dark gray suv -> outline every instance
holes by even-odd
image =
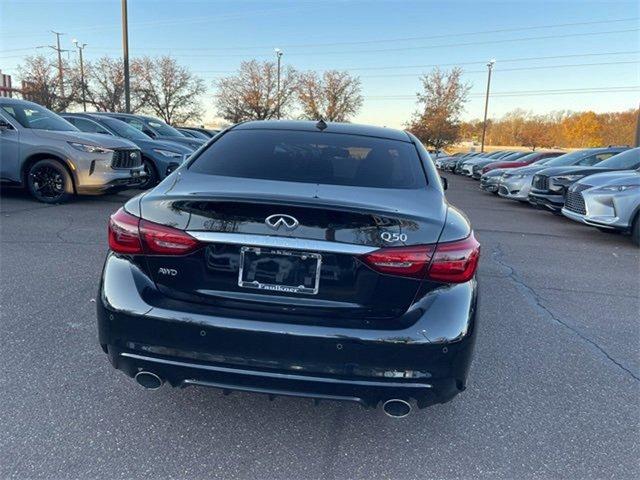
[[[39,201],[47,203],[60,203],[70,199],[75,194],[97,194],[124,188],[138,186],[145,177],[139,148],[128,140],[96,134],[84,133],[59,116],[36,103],[8,98],[0,98],[0,180],[4,183],[23,185]]]

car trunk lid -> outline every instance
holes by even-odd
[[[301,316],[334,316],[393,317],[403,314],[411,304],[420,284],[420,280],[375,272],[361,261],[360,256],[383,247],[432,244],[438,241],[446,216],[446,205],[439,190],[432,188],[411,190],[353,187],[222,177],[180,172],[175,182],[163,192],[147,194],[141,201],[142,218],[184,230],[204,243],[202,248],[186,256],[148,256],[147,261],[149,270],[159,288],[168,296],[227,307],[280,312]],[[291,218],[298,222],[295,226],[284,221]]]

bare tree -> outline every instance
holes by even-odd
[[[124,84],[124,79],[122,59],[104,56],[93,62],[85,62],[85,90],[87,101],[99,111],[106,111],[121,112],[125,111]],[[135,87],[138,77],[137,73],[138,69],[137,62],[133,61],[130,68],[131,76],[131,82],[133,86],[131,100],[131,109],[134,113],[141,108],[142,102]],[[77,96],[81,97],[81,81],[79,71],[79,65],[73,70],[77,73],[73,76],[77,84],[76,90]],[[77,98],[75,102],[80,103],[82,98]]]
[[[50,109],[56,111],[61,111],[66,109],[73,101],[74,96],[73,89],[73,83],[69,75],[64,76],[64,87],[66,95],[62,97],[57,68],[50,59],[42,55],[26,57],[24,64],[18,67],[19,76],[23,84],[22,93],[24,98],[33,101]],[[63,61],[63,69],[69,73],[69,65]]]
[[[178,64],[174,58],[167,56],[163,56],[155,59],[145,57],[135,61],[136,81],[133,89],[139,97],[144,106],[144,110],[149,110],[169,124],[179,124],[200,119],[203,112],[199,98],[205,91],[204,81],[195,75],[186,68]]]
[[[308,119],[315,120],[322,118],[325,120],[341,122],[348,121],[350,117],[356,115],[363,103],[360,79],[351,75],[345,71],[330,70],[324,72],[321,78],[316,72],[308,72],[300,76],[297,90],[297,94],[303,110],[303,116]]]
[[[246,120],[261,120],[273,118],[277,115],[278,107],[277,76],[277,64],[273,62],[252,60],[241,63],[239,71],[233,75],[219,79],[215,82],[216,90],[216,103],[219,115],[231,122],[235,123]],[[297,81],[297,74],[293,68],[289,66],[281,70],[279,100],[281,116],[286,116],[289,109],[294,99]]]
[[[437,68],[421,78],[423,91],[416,93],[420,111],[415,113],[408,126],[408,130],[415,134],[422,142],[435,148],[440,149],[459,140],[460,132],[460,116],[468,97],[470,86],[461,80],[462,72],[461,68],[455,68],[448,72],[442,71]]]

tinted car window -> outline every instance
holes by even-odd
[[[592,166],[599,162],[598,155],[593,155],[583,158],[574,164],[577,166]]]
[[[166,136],[183,137],[187,136],[172,127],[158,120],[149,120],[148,125],[161,135]]]
[[[120,120],[106,117],[100,120],[120,136],[130,140],[150,140],[150,137],[141,131],[126,123]]]
[[[499,160],[504,161],[508,161],[506,162],[515,161],[519,161],[524,158],[531,154],[528,152],[517,152],[507,155]]]
[[[138,130],[145,133],[146,134],[152,133],[150,129],[140,120],[136,118],[126,117],[119,117],[118,119],[124,122]]]
[[[23,104],[0,104],[1,109],[13,118],[25,128],[34,129],[39,129],[57,131],[78,131],[78,129],[61,117],[43,107],[28,103]]]
[[[210,137],[203,133],[198,131],[190,130],[186,130],[182,132],[185,133],[186,133],[195,138],[199,138],[204,140],[208,140]]]
[[[594,155],[594,152],[591,150],[581,150],[562,155],[553,159],[549,161],[546,165],[550,167],[561,166],[567,166],[579,164],[580,161]]]
[[[603,162],[596,165],[599,167],[625,170],[628,169],[635,169],[640,167],[640,148],[633,148],[635,149],[628,150],[618,154]]]
[[[92,121],[81,118],[74,118],[70,120],[71,122],[83,132],[91,133],[110,134],[106,129],[102,127],[98,124]]]
[[[298,182],[402,189],[423,188],[426,184],[426,178],[415,147],[413,143],[353,135],[281,130],[231,130],[198,156],[189,168],[195,172],[215,175]]]

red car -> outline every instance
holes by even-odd
[[[514,161],[499,161],[488,164],[482,170],[482,175],[494,169],[499,168],[508,169],[521,167],[543,160],[548,159],[562,155],[567,152],[551,151],[546,151],[544,152],[532,152],[531,154],[521,157]]]

